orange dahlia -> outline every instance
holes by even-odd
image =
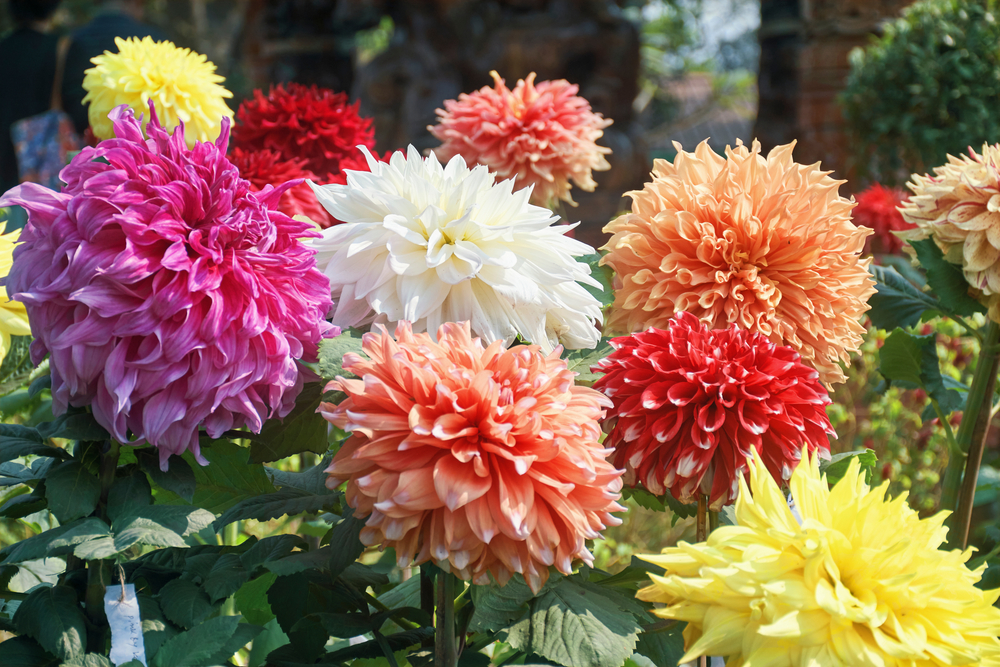
[[[602,262],[615,270],[615,298],[608,324],[609,330],[629,333],[650,327],[665,328],[676,311],[688,311],[712,328],[724,328],[731,324],[762,334],[776,344],[792,346],[827,385],[847,379],[838,363],[859,347],[864,329],[859,322],[875,285],[868,269],[871,260],[860,257],[869,229],[855,227],[849,216],[854,203],[838,194],[839,183],[815,165],[804,166],[792,161],[792,144],[777,147],[764,157],[756,140],[749,149],[738,141],[735,148],[727,147],[725,158],[718,155],[703,141],[692,154],[680,149],[673,163],[656,159],[651,181],[642,190],[629,193],[633,200],[632,211],[611,222],[604,230],[613,234]]]
[[[472,337],[469,323],[441,325],[436,343],[428,333],[413,334],[409,322],[398,323],[395,340],[386,332],[364,334],[363,349],[370,359],[348,352],[343,367],[360,379],[336,378],[326,389],[343,391],[349,396],[338,405],[323,403],[318,410],[332,423],[352,433],[331,462],[327,486],[334,489],[347,480],[346,499],[358,516],[369,515],[360,539],[367,545],[394,546],[400,567],[431,561],[464,579],[487,584],[490,573],[502,584],[519,572],[536,593],[547,580],[549,565],[569,575],[574,559],[593,563],[584,539],[597,538],[604,527],[621,523],[609,513],[620,510],[621,473],[605,459],[611,453],[600,444],[599,420],[610,401],[592,389],[573,385],[574,374],[556,352],[546,356],[534,345],[505,348],[500,340],[486,347]]]
[[[610,434],[605,443],[615,447],[614,464],[626,469],[625,482],[631,485],[638,483],[659,496],[668,489],[681,502],[696,502],[698,494],[708,494],[711,506],[716,509],[737,499],[739,480],[748,470],[747,460],[756,449],[775,480],[787,482],[801,457],[804,446],[829,458],[829,435],[836,435],[824,409],[831,401],[815,370],[802,364],[799,356],[791,347],[775,345],[761,334],[738,329],[735,324],[724,330],[710,330],[690,313],[677,312],[667,330],[652,329],[610,341],[615,351],[593,369],[604,374],[593,386],[611,398],[615,406],[607,412],[606,427]]]
[[[560,200],[576,206],[570,193],[571,181],[585,191],[593,191],[597,187],[591,173],[611,168],[605,157],[612,150],[595,143],[612,121],[592,112],[589,102],[576,94],[580,87],[565,80],[544,81],[534,85],[534,72],[510,90],[494,70],[494,87],[487,86],[471,94],[461,94],[458,99],[445,101],[445,110],[438,109],[439,124],[427,128],[443,145],[434,150],[441,161],[446,162],[456,155],[462,155],[468,164],[484,164],[502,180],[515,178],[515,190],[532,186],[531,204],[551,206]]]

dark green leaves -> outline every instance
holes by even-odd
[[[266,422],[258,436],[251,439],[250,462],[255,463],[275,461],[296,454],[307,451],[322,454],[328,450],[328,422],[316,411],[321,401],[322,383],[309,383],[304,386],[292,411],[282,419],[273,419]]]
[[[86,640],[85,617],[78,603],[76,592],[71,588],[64,586],[38,587],[22,602],[14,616],[14,621],[19,633],[33,638],[47,651],[64,661],[82,656],[86,651]]]
[[[245,499],[222,514],[214,523],[215,530],[220,530],[223,526],[238,520],[252,519],[263,521],[287,515],[294,515],[308,512],[313,513],[332,508],[338,503],[340,496],[339,492],[327,491],[324,486],[326,493],[314,494],[294,488],[285,488],[273,493]]]
[[[17,458],[30,455],[63,458],[69,458],[69,453],[62,449],[48,444],[36,429],[14,424],[0,424],[0,462],[10,461]]]
[[[959,316],[969,316],[976,313],[986,313],[985,307],[969,294],[969,285],[965,278],[961,267],[947,261],[933,239],[909,242],[915,250],[921,266],[926,270],[928,284],[949,313]]]
[[[150,663],[150,667],[210,667],[215,665],[226,664],[232,655],[255,637],[262,628],[245,624],[239,624],[239,616],[221,616],[209,620],[164,642],[160,649]]]
[[[353,329],[344,329],[339,337],[322,340],[319,347],[319,369],[320,375],[325,381],[334,379],[339,375],[353,378],[353,375],[343,370],[343,355],[349,352],[361,354],[363,333]]]
[[[6,394],[21,386],[28,378],[34,368],[30,358],[30,345],[32,340],[31,336],[10,336],[10,345],[6,354],[0,363],[0,395]]]
[[[220,514],[243,500],[276,491],[260,464],[248,465],[248,450],[230,442],[224,441],[213,441],[210,448],[202,449],[211,465],[205,466],[198,465],[189,452],[182,458],[188,462],[196,480],[196,489],[193,495],[193,503],[198,506],[216,514]],[[170,494],[163,494],[163,499],[158,501],[181,505],[184,501],[179,497],[170,498]],[[154,481],[159,482],[154,476]]]
[[[65,523],[90,514],[95,510],[101,493],[100,483],[96,476],[91,473],[78,460],[69,460],[50,467],[46,480],[46,498],[49,509],[61,522]]]
[[[7,667],[55,667],[60,663],[59,659],[46,651],[35,641],[26,636],[17,636],[0,643],[0,665]]]
[[[880,362],[879,371],[890,383],[906,388],[923,389],[933,401],[936,401],[945,415],[962,407],[962,398],[959,392],[947,386],[940,372],[935,335],[917,336],[897,328],[886,339],[880,351]]]
[[[165,547],[184,547],[183,536],[196,532],[209,525],[215,517],[211,513],[201,509],[192,507],[156,505],[136,508],[119,516],[112,524],[115,550],[121,551],[136,543]]]
[[[875,326],[888,331],[898,327],[906,328],[918,323],[926,311],[940,311],[941,307],[937,300],[931,295],[922,291],[907,280],[894,268],[875,265],[870,268],[876,279],[876,293],[869,298],[871,309],[868,314]]]

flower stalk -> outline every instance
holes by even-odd
[[[455,576],[450,573],[440,572],[437,577],[436,627],[435,636],[435,667],[456,667],[458,658],[457,645],[455,633],[455,615],[454,611],[455,593]]]
[[[1000,324],[990,320],[988,325],[960,425],[956,438],[958,448],[951,451],[943,485],[941,509],[954,510],[954,514],[950,517],[949,546],[953,548],[966,548],[977,479],[992,414],[992,402],[1000,361]]]

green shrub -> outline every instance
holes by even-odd
[[[850,55],[851,71],[841,101],[859,174],[892,184],[904,182],[911,171],[925,172],[946,161],[946,155],[964,152],[969,145],[977,149],[985,142],[1000,142],[1000,14],[997,0],[921,0],[903,11],[902,18],[887,23],[884,34],[865,49],[855,49]]]

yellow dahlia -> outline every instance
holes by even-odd
[[[675,312],[688,311],[713,328],[724,329],[735,323],[739,328],[761,333],[777,345],[791,346],[827,385],[846,380],[840,365],[861,343],[864,329],[859,322],[875,286],[867,268],[871,260],[859,258],[870,230],[853,225],[849,214],[855,203],[837,194],[840,183],[814,165],[804,166],[792,161],[792,144],[777,147],[764,157],[756,140],[750,149],[738,141],[735,148],[727,147],[725,158],[718,155],[703,141],[692,154],[679,149],[674,163],[656,159],[651,181],[642,190],[629,193],[633,199],[632,210],[610,223],[604,230],[613,234],[602,262],[615,270],[615,298],[608,324],[609,331],[628,333],[653,327],[664,330]]]
[[[24,336],[31,334],[25,307],[22,303],[10,300],[7,295],[6,288],[0,284],[0,361],[5,357],[10,347],[12,335]],[[12,265],[12,253],[20,235],[20,230],[16,230],[7,234],[3,233],[6,223],[0,223],[0,277],[6,277]]]
[[[966,280],[981,293],[991,319],[1000,322],[1000,145],[984,144],[981,155],[969,148],[969,155],[959,158],[949,155],[947,164],[934,169],[935,176],[913,174],[908,187],[915,193],[899,208],[905,221],[917,226],[916,230],[899,235],[904,238],[917,240],[931,237],[949,260],[962,266]]]
[[[90,60],[97,66],[86,70],[83,87],[88,91],[82,102],[89,103],[88,116],[94,135],[102,140],[114,137],[112,123],[107,114],[114,108],[125,103],[142,116],[143,130],[149,121],[149,100],[153,101],[161,124],[169,133],[182,121],[185,125],[184,135],[190,148],[197,142],[215,141],[220,135],[222,118],[234,116],[224,100],[233,94],[219,84],[226,79],[215,73],[216,67],[202,55],[185,48],[179,48],[169,41],[157,42],[146,38],[115,38],[119,53],[106,52]]]
[[[650,575],[654,583],[638,592],[641,599],[666,604],[653,612],[662,617],[686,621],[684,662],[703,655],[728,655],[727,666],[910,667],[1000,665],[1000,609],[993,607],[1000,590],[984,591],[975,587],[986,566],[970,571],[965,565],[973,549],[944,551],[946,511],[924,520],[906,504],[905,495],[886,501],[887,482],[872,491],[866,483],[856,459],[832,490],[818,469],[818,458],[804,455],[790,481],[791,494],[802,521],[800,525],[756,452],[750,466],[750,489],[742,477],[735,512],[738,525],[720,527],[710,534],[706,543],[680,545],[644,559],[666,568],[665,576]]]

